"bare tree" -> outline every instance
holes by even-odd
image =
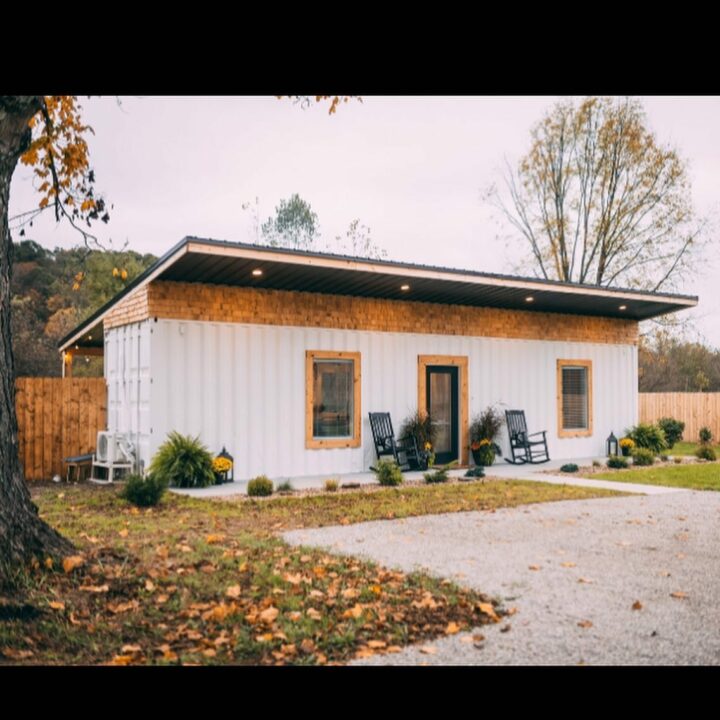
[[[507,196],[492,187],[487,196],[499,208],[532,252],[524,265],[543,278],[608,286],[613,285],[657,290],[671,287],[688,269],[706,223],[694,218],[686,167],[674,149],[660,145],[647,126],[641,102],[632,99],[588,98],[576,105],[571,99],[559,103],[531,130],[532,145],[515,170],[507,165],[504,179]]]

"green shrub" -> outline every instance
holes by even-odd
[[[702,444],[696,449],[695,454],[698,458],[710,461],[714,461],[717,459],[715,451],[709,444]]]
[[[667,462],[671,459],[670,458],[667,454],[662,453],[659,455],[659,459],[663,462]]]
[[[198,437],[184,436],[174,431],[168,434],[168,438],[159,448],[152,460],[149,469],[150,473],[170,485],[184,488],[205,487],[215,483],[215,475],[212,468],[212,455],[200,442]]]
[[[579,468],[577,464],[573,463],[568,463],[561,466],[560,468],[560,472],[571,473],[577,472]]]
[[[264,475],[262,475],[252,479],[248,482],[247,493],[250,496],[257,497],[270,496],[273,492],[273,484],[271,480]]]
[[[666,448],[671,449],[679,441],[682,439],[685,423],[674,419],[675,418],[666,417],[658,420],[657,424],[664,432],[666,443]]]
[[[385,486],[395,486],[400,485],[403,481],[403,476],[400,467],[392,460],[383,459],[378,462],[376,467],[374,468],[379,484]]]
[[[464,476],[466,478],[481,478],[485,476],[485,469],[481,466],[474,466],[467,470]]]
[[[626,436],[633,440],[636,447],[632,452],[634,458],[637,449],[645,449],[650,450],[653,454],[657,454],[666,448],[666,441],[664,433],[662,429],[656,425],[645,423],[640,423],[626,432]]]
[[[633,465],[646,466],[653,465],[655,461],[654,453],[650,449],[639,447],[633,453]]]
[[[442,468],[432,472],[427,472],[423,475],[426,483],[432,484],[439,483],[443,483],[448,481],[448,473],[447,468]]]
[[[683,463],[683,461],[682,457],[677,456],[679,457],[674,457],[673,460],[675,464],[679,464]]]
[[[710,443],[712,440],[712,433],[710,429],[706,425],[700,429],[699,434],[699,438],[701,443],[706,444]]]
[[[324,490],[327,492],[335,492],[338,490],[339,484],[337,479],[327,479],[324,483]]]
[[[422,413],[418,409],[402,421],[399,434],[399,438],[414,437],[419,451],[423,452],[429,442],[430,448],[434,447],[437,435],[437,426],[435,422],[428,413]]]
[[[628,467],[628,461],[625,457],[612,455],[608,458],[607,463],[607,468],[620,469],[624,469]]]
[[[151,474],[144,478],[138,474],[132,474],[126,477],[124,486],[119,495],[132,504],[141,507],[149,507],[157,505],[167,488],[167,482],[159,476]]]
[[[292,485],[290,480],[286,480],[279,484],[276,489],[276,492],[281,493],[291,493],[295,491],[295,489]]]

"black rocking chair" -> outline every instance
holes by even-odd
[[[505,458],[509,462],[515,464],[522,464],[526,463],[537,464],[546,462],[550,460],[547,446],[546,431],[528,434],[524,411],[510,410],[505,412],[507,424],[512,458]],[[541,435],[543,439],[532,439]]]
[[[422,459],[414,437],[410,436],[396,440],[393,429],[390,414],[385,412],[371,413],[369,416],[376,453],[379,461],[383,455],[392,455],[398,466],[404,471],[415,469],[427,469]]]

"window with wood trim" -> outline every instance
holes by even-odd
[[[359,447],[361,441],[360,372],[360,353],[350,352],[306,351],[306,448],[319,448]]]
[[[592,435],[593,420],[592,409],[592,360],[557,360],[558,437],[579,437]]]

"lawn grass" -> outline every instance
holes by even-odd
[[[33,572],[18,574],[12,596],[0,597],[0,664],[326,664],[383,652],[501,619],[503,609],[483,594],[419,573],[401,573],[348,557],[334,556],[320,549],[291,547],[275,535],[285,529],[430,513],[499,508],[529,502],[603,496],[612,492],[537,483],[492,481],[350,492],[324,495],[237,501],[203,500],[168,494],[157,508],[137,510],[119,497],[117,487],[51,485],[32,489],[42,517],[76,544],[82,564],[68,572],[41,562]]]
[[[664,452],[672,456],[693,456],[700,444],[696,442],[679,441],[672,448],[665,451]]]
[[[620,482],[659,485],[699,490],[711,490],[720,491],[720,463],[714,462],[677,465],[620,470],[589,474],[585,476],[594,479],[605,479]]]

